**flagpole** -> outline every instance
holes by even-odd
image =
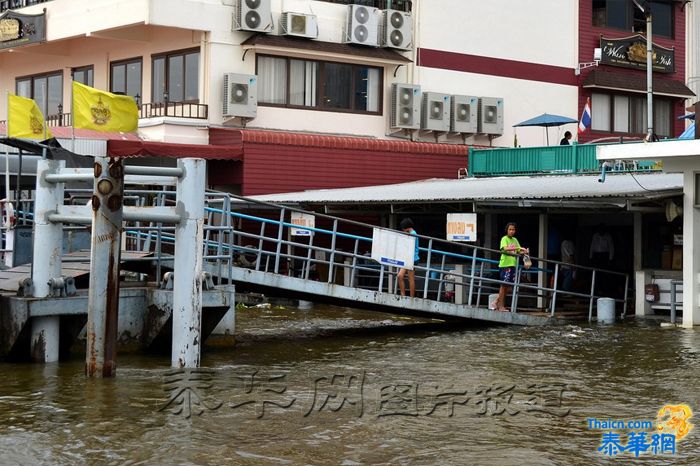
[[[9,159],[9,146],[5,145],[5,197],[8,203],[10,200],[10,182]],[[9,110],[9,90],[6,89],[6,113],[7,117],[6,124],[6,135],[9,139],[9,127],[10,123]]]
[[[71,151],[75,154],[75,127],[74,125],[75,121],[75,117],[74,113],[75,109],[73,83],[71,80],[71,140],[72,142],[71,147]]]

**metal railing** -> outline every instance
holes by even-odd
[[[470,150],[468,162],[469,166],[468,170],[469,176],[478,177],[536,174],[576,174],[599,173],[601,169],[601,162],[596,159],[596,144],[574,144],[572,145],[486,149],[474,149]],[[653,161],[638,161],[633,164],[619,163],[614,165],[614,171],[658,171],[662,169]]]
[[[158,103],[144,103],[140,105],[139,118],[170,117],[183,118],[204,119],[208,119],[208,105],[197,103],[179,102],[167,101]]]
[[[205,194],[204,260],[221,282],[231,282],[232,268],[241,267],[257,271],[337,284],[387,293],[397,293],[399,268],[378,264],[371,259],[373,225],[267,203],[226,193],[210,191]],[[449,302],[475,307],[487,307],[489,296],[498,292],[501,285],[513,286],[508,300],[512,312],[538,311],[554,316],[574,306],[580,311],[585,305],[588,309],[588,320],[592,320],[594,303],[598,297],[613,298],[625,316],[629,295],[629,275],[622,273],[532,257],[532,268],[526,269],[518,257],[514,284],[508,284],[500,280],[498,267],[501,251],[426,236],[418,235],[421,260],[415,265],[416,297],[441,302]],[[161,282],[163,268],[169,268],[173,259],[174,227],[160,222],[125,222],[126,240],[121,247],[126,250],[152,253],[139,260],[152,262],[156,281]],[[175,205],[175,191],[127,189],[124,196],[125,205],[161,207]],[[316,227],[304,227],[291,223],[291,212],[315,215]],[[586,288],[563,289],[562,275],[576,273]],[[66,197],[69,203],[84,204],[91,190],[72,190]],[[31,220],[26,201],[24,207],[17,212],[27,221]],[[292,227],[308,232],[311,236],[291,236]],[[65,228],[86,228],[73,226],[65,224]]]

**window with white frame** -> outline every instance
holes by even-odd
[[[381,94],[383,74],[381,68],[360,65],[260,55],[257,59],[258,91],[258,100],[261,105],[271,105],[332,111],[381,114]]]
[[[645,134],[647,130],[647,97],[640,95],[617,95],[602,93],[593,93],[591,100],[591,130],[604,132],[638,134]],[[672,100],[655,96],[653,100],[654,122],[654,132],[660,137],[673,137],[672,113],[673,105]]]

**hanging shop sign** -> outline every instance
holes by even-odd
[[[600,46],[602,50],[601,64],[615,66],[637,69],[646,69],[647,58],[646,47],[646,38],[640,34],[629,37],[616,39],[600,38]],[[672,48],[666,48],[652,43],[652,67],[653,71],[668,73],[675,73],[675,50]]]
[[[46,41],[46,13],[31,15],[22,14],[11,10],[8,10],[0,15],[0,49],[13,48]]]
[[[446,232],[448,241],[469,242],[476,241],[476,227],[477,219],[475,213],[467,213],[465,214],[447,214]]]
[[[313,215],[297,212],[292,211],[291,216],[291,223],[301,228],[291,227],[291,236],[313,236],[314,231],[306,228],[315,228],[315,216]]]
[[[373,228],[373,234],[371,254],[371,258],[383,265],[394,266],[411,270],[414,268],[414,261],[417,237],[403,233],[377,228]]]

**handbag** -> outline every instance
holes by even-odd
[[[532,265],[532,262],[530,257],[528,254],[524,254],[526,255],[523,255],[523,266],[525,269],[529,269]]]

